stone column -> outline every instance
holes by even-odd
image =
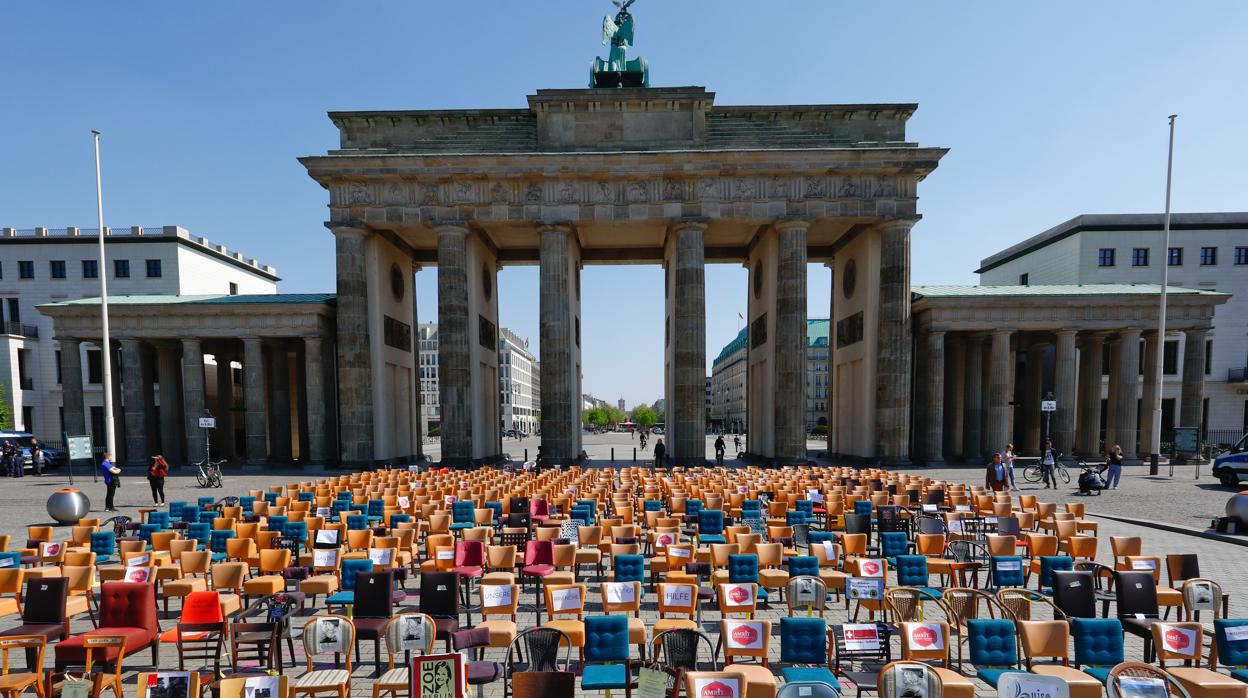
[[[245,413],[246,460],[248,465],[261,465],[266,462],[267,452],[266,417],[263,345],[260,337],[244,337],[242,340],[244,348],[243,367],[243,382]]]
[[[836,289],[835,264],[834,260],[830,260],[824,265],[829,269],[830,289],[829,311],[828,366],[826,393],[827,397],[826,410],[828,456],[832,455],[834,451],[833,445],[837,443],[836,424],[836,318],[835,305]]]
[[[1154,420],[1154,411],[1157,406],[1157,383],[1156,379],[1157,363],[1160,359],[1160,345],[1157,331],[1144,333],[1144,370],[1139,419],[1138,454],[1142,459],[1152,453],[1152,435]]]
[[[113,418],[115,446],[117,453],[113,454],[116,463],[129,463],[125,423],[125,412],[122,383],[123,378],[120,349],[117,343],[110,341],[110,350],[111,356],[101,356],[102,360],[107,359],[111,361],[112,380],[111,387],[114,420]]]
[[[989,377],[988,430],[988,447],[985,452],[1002,451],[1009,440],[1012,423],[1011,412],[1012,381],[1014,366],[1010,345],[1012,330],[995,330],[991,337]]]
[[[159,385],[160,408],[159,412],[160,422],[161,448],[170,464],[176,466],[189,461],[184,450],[184,423],[179,396],[179,346],[171,342],[163,341],[157,344],[157,378]]]
[[[445,225],[437,227],[438,287],[439,387],[441,410],[441,459],[453,463],[466,463],[472,458],[472,405],[467,258],[467,227],[455,225]]]
[[[779,463],[806,463],[806,428],[807,280],[807,221],[785,221],[778,224],[779,240],[776,286],[774,416],[774,454]],[[884,453],[907,456],[904,445],[899,451]]]
[[[944,425],[943,445],[946,459],[957,459],[962,453],[962,413],[964,401],[963,389],[964,385],[966,355],[965,342],[961,335],[947,336],[945,388],[944,409],[943,407]]]
[[[328,460],[325,388],[322,349],[322,339],[318,337],[306,337],[304,341],[305,383],[307,410],[307,427],[309,452],[306,457],[310,464],[323,464]]]
[[[922,379],[926,385],[925,390],[926,403],[923,423],[925,437],[921,456],[928,465],[942,464],[944,448],[943,438],[945,425],[944,412],[945,386],[945,333],[941,331],[928,331],[925,338],[925,365]]]
[[[1023,431],[1021,440],[1014,445],[1022,452],[1038,452],[1042,445],[1043,420],[1045,416],[1041,412],[1041,401],[1043,397],[1043,357],[1044,351],[1042,346],[1032,346],[1027,349],[1022,402],[1022,419]]]
[[[269,350],[270,375],[269,414],[269,422],[270,462],[286,464],[292,460],[292,435],[291,404],[288,349],[281,340],[271,343]]]
[[[575,332],[571,301],[573,290],[570,275],[572,250],[571,229],[565,226],[546,226],[539,229],[540,261],[540,360],[542,433],[541,442],[544,457],[558,463],[572,462],[578,455],[576,432],[580,423],[580,403],[571,401],[574,390],[573,346],[575,341]]]
[[[204,432],[199,426],[199,419],[205,410],[204,363],[201,341],[197,339],[182,339],[182,412],[185,426],[187,462],[197,462],[205,457],[205,447]]]
[[[876,404],[876,454],[884,464],[903,464],[909,461],[909,430],[912,347],[910,310],[911,302],[910,275],[910,231],[915,221],[909,220],[892,220],[880,224],[880,270],[877,333]]]
[[[1101,452],[1100,439],[1101,394],[1102,382],[1103,335],[1088,332],[1080,338],[1078,377],[1079,387],[1077,415],[1078,424],[1077,443],[1078,455],[1089,461],[1099,457]]]
[[[1109,365],[1108,388],[1106,394],[1106,411],[1104,445],[1106,449],[1117,443],[1119,438],[1117,431],[1118,423],[1116,417],[1123,373],[1121,369],[1121,336],[1115,336],[1109,339]]]
[[[963,454],[967,461],[977,462],[983,459],[981,427],[983,414],[983,401],[984,393],[982,381],[983,371],[983,348],[984,338],[979,335],[972,335],[967,338],[965,351],[966,361],[964,384]]]
[[[420,360],[420,340],[418,304],[418,299],[416,293],[416,275],[421,269],[420,265],[413,263],[411,283],[412,294],[412,358],[414,386],[413,395],[413,411],[414,419],[413,438],[415,445],[415,456],[418,461],[424,461],[423,440],[426,426],[423,418],[421,369]]]
[[[681,223],[676,226],[674,252],[671,261],[675,274],[674,297],[674,386],[668,422],[674,429],[668,446],[676,465],[702,464],[706,462],[705,418],[705,386],[706,364],[705,345],[704,223]]]
[[[1135,329],[1126,329],[1120,334],[1119,353],[1119,365],[1121,376],[1118,382],[1117,408],[1114,417],[1116,425],[1116,437],[1123,451],[1124,459],[1131,460],[1137,459],[1138,430],[1140,347],[1141,330]]]
[[[223,352],[215,356],[217,369],[217,390],[218,402],[215,416],[217,426],[212,435],[213,440],[218,446],[220,458],[231,460],[236,456],[233,407],[235,403],[233,378],[231,365],[233,357]]]
[[[1074,447],[1077,389],[1077,356],[1076,341],[1077,331],[1072,329],[1064,329],[1056,331],[1053,396],[1057,403],[1057,411],[1050,416],[1051,422],[1051,438],[1056,449],[1061,453],[1070,454]]]
[[[149,388],[143,382],[141,340],[123,337],[119,341],[121,348],[123,373],[121,377],[125,415],[126,465],[140,466],[145,464],[149,455],[146,430],[146,402],[144,398],[144,390]]]
[[[1203,407],[1205,374],[1205,347],[1208,328],[1193,328],[1185,331],[1183,370],[1179,410],[1179,422],[1176,426],[1201,428]],[[1190,457],[1196,454],[1181,454]]]
[[[336,306],[338,381],[338,410],[342,433],[341,456],[346,463],[370,463],[373,459],[373,405],[367,271],[365,252],[365,239],[368,233],[364,229],[346,227],[332,229],[335,235],[337,280]]]
[[[84,407],[81,352],[81,340],[77,338],[59,337],[62,390],[63,421],[62,429],[66,435],[77,436],[88,434],[86,422],[86,412]]]

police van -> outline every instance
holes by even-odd
[[[1243,438],[1228,450],[1215,457],[1212,473],[1224,486],[1237,486],[1242,478],[1248,479],[1248,433]]]

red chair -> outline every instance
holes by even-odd
[[[542,597],[542,580],[555,572],[554,559],[554,545],[552,541],[543,541],[531,540],[526,543],[524,565],[521,570],[521,582],[526,578],[533,578],[537,584],[536,594],[540,605]],[[538,622],[541,623],[541,610],[539,605],[538,616]]]
[[[122,582],[106,582],[101,587],[99,598],[99,622],[97,628],[59,642],[55,647],[55,665],[58,672],[68,666],[85,664],[86,654],[82,639],[87,636],[120,636],[126,638],[124,650],[126,655],[151,647],[153,666],[159,666],[159,644],[156,640],[160,634],[155,597],[155,586],[150,583]],[[117,648],[107,647],[102,661],[111,662],[118,656]]]
[[[461,583],[460,587],[465,606],[469,607],[468,616],[468,621],[471,626],[471,613],[470,602],[474,580],[480,580],[484,575],[486,560],[484,543],[479,540],[464,540],[456,543],[454,566],[453,571],[459,575]]]
[[[550,518],[549,503],[544,499],[537,499],[530,502],[530,516],[533,521],[544,522]]]

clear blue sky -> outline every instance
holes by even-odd
[[[333,239],[323,226],[327,196],[294,159],[336,145],[328,110],[517,107],[538,87],[582,87],[590,58],[606,53],[598,41],[602,16],[614,9],[606,0],[301,2],[4,2],[0,9],[5,45],[0,92],[0,226],[95,226],[90,128],[102,130],[107,225],[178,224],[280,268],[283,291],[333,291]],[[1176,211],[1244,210],[1247,185],[1245,138],[1248,3],[1236,2],[905,2],[639,0],[636,51],[650,60],[654,85],[705,85],[721,104],[918,101],[920,108],[909,124],[911,140],[952,150],[920,188],[922,220],[913,233],[913,282],[972,283],[979,258],[1081,212],[1157,212],[1163,204],[1166,114],[1181,114],[1174,199]],[[587,267],[583,279],[585,388],[604,398],[651,401],[662,395],[662,276],[659,267]],[[708,363],[737,332],[737,313],[745,308],[745,271],[735,266],[712,266],[707,273]],[[536,269],[508,268],[500,275],[501,322],[538,341]],[[828,270],[811,267],[810,317],[827,316]],[[437,315],[433,270],[418,282],[422,318]]]

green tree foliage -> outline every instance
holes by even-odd
[[[7,398],[7,394],[4,386],[0,383],[0,429],[9,430],[13,429],[12,420],[13,415],[10,404]]]
[[[642,427],[649,427],[654,425],[659,420],[653,409],[645,405],[639,405],[632,410],[632,420],[638,425]]]

